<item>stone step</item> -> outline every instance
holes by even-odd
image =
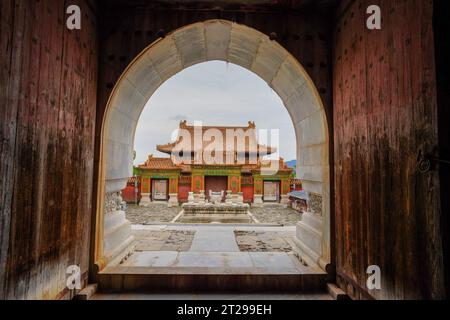
[[[183,292],[217,292],[255,293],[266,292],[290,293],[295,292],[309,293],[326,292],[326,273],[302,274],[290,272],[272,274],[263,268],[197,268],[185,268],[179,267],[175,268],[153,267],[128,267],[116,266],[107,268],[99,273],[98,282],[99,291],[104,293],[119,292],[143,292],[147,293],[164,292],[178,293]]]

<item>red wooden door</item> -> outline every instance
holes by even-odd
[[[225,193],[228,188],[228,177],[224,176],[206,176],[205,179],[205,193],[208,199],[209,197],[209,191],[218,192],[224,191]]]

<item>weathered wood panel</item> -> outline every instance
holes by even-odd
[[[443,278],[442,247],[439,217],[439,180],[437,172],[420,173],[417,169],[418,153],[433,153],[438,144],[437,123],[436,87],[432,22],[433,1],[423,0],[343,1],[335,34],[334,57],[334,107],[336,251],[338,283],[354,298],[400,299],[421,298],[439,298],[443,296]],[[382,29],[370,31],[365,27],[366,7],[377,3],[382,9]],[[368,290],[366,286],[367,275],[366,270],[369,265],[379,265],[382,273],[382,290]]]
[[[0,2],[1,31],[0,52],[1,157],[0,212],[1,251],[0,298],[62,298],[70,295],[66,288],[66,268],[70,265],[79,265],[85,278],[88,268],[88,262],[92,188],[97,72],[97,49],[96,18],[85,0],[70,1],[50,0],[41,1],[23,0],[6,0]],[[78,4],[82,11],[82,30],[70,32],[65,25],[66,18],[65,9],[69,4]]]
[[[102,8],[100,67],[99,82],[99,111],[103,112],[113,87],[122,73],[131,61],[144,49],[162,35],[173,31],[186,25],[211,19],[224,19],[247,25],[268,35],[272,33],[276,33],[276,40],[281,44],[295,57],[300,61],[314,81],[326,105],[330,110],[332,93],[330,72],[331,70],[331,43],[332,13],[309,11],[303,12],[276,10],[268,11],[200,10],[184,10],[180,8],[166,9],[150,5],[136,7],[124,4],[115,6],[105,2]]]

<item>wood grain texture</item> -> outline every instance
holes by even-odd
[[[338,282],[354,298],[400,299],[423,298],[441,298],[443,294],[443,274],[441,233],[439,219],[439,180],[437,170],[422,174],[417,171],[417,161],[419,153],[433,153],[437,146],[437,116],[433,34],[432,27],[432,1],[421,0],[373,1],[351,1],[347,10],[342,13],[335,32],[334,57],[334,107],[336,250]],[[382,10],[382,30],[369,31],[365,26],[365,9],[372,4],[378,4]],[[366,285],[366,270],[369,265],[380,265],[382,273],[382,290],[367,290]]]
[[[96,18],[84,0],[72,1],[47,0],[43,1],[20,0],[5,0],[0,3],[1,28],[0,51],[1,152],[0,173],[3,179],[0,185],[1,274],[0,298],[59,298],[71,296],[65,288],[66,268],[73,264],[79,265],[85,278],[88,267],[89,233],[91,210],[97,70]],[[70,32],[65,25],[66,16],[65,9],[70,4],[78,4],[82,11],[82,30]]]

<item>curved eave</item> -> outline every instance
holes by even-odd
[[[156,150],[170,155],[171,154],[174,147],[174,146],[169,144],[167,145],[158,145],[156,146]]]
[[[162,168],[157,168],[145,166],[139,166],[138,169],[143,170],[160,171],[181,171],[182,169],[178,167]]]

